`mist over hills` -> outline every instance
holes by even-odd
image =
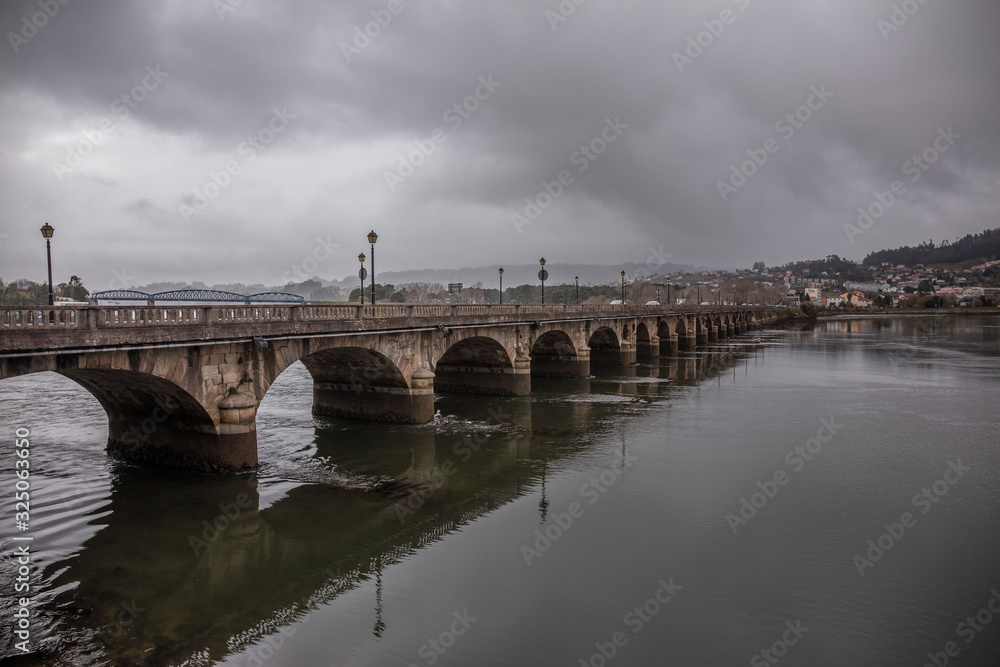
[[[280,285],[273,285],[233,283],[210,285],[200,281],[188,282],[159,282],[133,287],[141,291],[152,293],[188,288],[223,290],[243,294],[271,291],[283,291],[317,299],[315,292],[324,291],[323,298],[334,298],[336,290],[349,291],[360,286],[361,281],[356,274],[340,279],[326,279],[320,276],[306,277],[299,281]],[[616,284],[620,279],[620,271],[625,270],[629,279],[652,275],[695,270],[693,266],[660,262],[656,258],[645,263],[628,263],[618,266],[604,265],[547,263],[545,267],[549,274],[548,284],[572,284],[578,275],[581,285]],[[376,281],[381,284],[403,285],[409,283],[439,284],[446,287],[450,283],[460,283],[468,287],[480,282],[489,289],[499,286],[499,264],[481,267],[466,267],[455,269],[423,269],[377,272]],[[540,265],[536,264],[504,265],[503,283],[505,287],[537,283]],[[370,276],[364,282],[370,284]]]

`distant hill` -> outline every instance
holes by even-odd
[[[620,265],[564,264],[550,262],[545,267],[549,274],[549,284],[573,284],[575,276],[579,276],[581,285],[617,282],[621,270],[625,270],[629,277],[671,273],[690,270],[692,266],[669,263],[659,263],[654,261],[646,264],[626,263]],[[499,264],[485,267],[467,267],[455,269],[428,269],[378,272],[376,279],[379,283],[389,283],[397,285],[410,283],[447,284],[460,282],[467,286],[480,282],[486,287],[497,287]],[[504,265],[504,287],[538,282],[537,273],[541,267],[537,264],[519,265]],[[355,276],[349,276],[342,281],[332,281],[337,284],[352,287],[356,287],[359,279]]]
[[[931,265],[936,264],[957,264],[966,263],[975,264],[1000,258],[1000,228],[986,230],[981,233],[968,235],[954,242],[944,241],[936,246],[932,240],[914,247],[906,246],[895,249],[870,253],[863,261],[863,266],[879,266],[883,261],[892,264],[903,264],[911,267],[917,264]]]

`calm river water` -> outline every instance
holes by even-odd
[[[311,414],[311,379],[300,363],[287,370],[265,397],[258,420],[260,471],[235,478],[129,467],[105,457],[106,419],[97,401],[71,381],[49,373],[0,382],[0,419],[7,445],[0,481],[6,501],[0,504],[2,655],[14,656],[13,438],[16,427],[31,429],[33,572],[32,655],[15,664],[300,666],[467,665],[889,665],[951,664],[960,667],[1000,665],[1000,318],[913,318],[822,321],[809,331],[757,331],[676,360],[597,374],[588,380],[535,382],[530,398],[438,395],[435,422],[413,427],[315,419]]]

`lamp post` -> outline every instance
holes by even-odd
[[[541,302],[543,306],[545,302],[544,299],[544,283],[546,278],[548,274],[544,268],[546,263],[545,257],[541,257],[539,261],[542,268],[539,272],[538,276],[541,282]]]
[[[698,280],[697,286],[698,284],[698,306],[700,306],[702,302],[701,294],[701,290],[702,282]]]
[[[502,305],[503,290],[502,285],[502,278],[504,270],[501,266],[498,271],[499,275],[499,304]]]
[[[626,273],[623,269],[620,274],[621,276],[621,300],[624,309],[626,297],[625,290],[625,277]]]
[[[575,276],[576,294],[576,303],[578,306],[580,302],[579,293],[579,276]]]
[[[735,286],[733,288],[733,306],[737,305],[737,295],[736,297],[737,290]]]
[[[40,229],[41,233],[46,240],[47,259],[48,267],[48,303],[50,306],[54,305],[54,297],[52,276],[51,251],[50,240],[54,234],[54,229],[49,223],[45,223]]]
[[[364,264],[366,257],[364,253],[360,253],[358,257],[359,262],[361,263],[361,267],[359,271],[359,277],[361,281],[361,286],[360,295],[361,305],[364,305],[364,283],[366,270]]]
[[[673,301],[671,298],[671,280],[668,275],[666,282],[667,296],[668,305],[673,306]]]
[[[371,297],[370,301],[373,306],[376,302],[375,289],[375,281],[374,258],[374,246],[377,240],[378,236],[373,229],[368,235],[368,240],[371,245]]]

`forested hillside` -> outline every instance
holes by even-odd
[[[913,266],[917,264],[955,264],[972,260],[992,261],[1000,258],[1000,228],[987,230],[981,233],[968,235],[954,242],[944,241],[936,246],[931,240],[913,247],[909,246],[870,253],[863,261],[864,266],[878,265],[883,262]]]

